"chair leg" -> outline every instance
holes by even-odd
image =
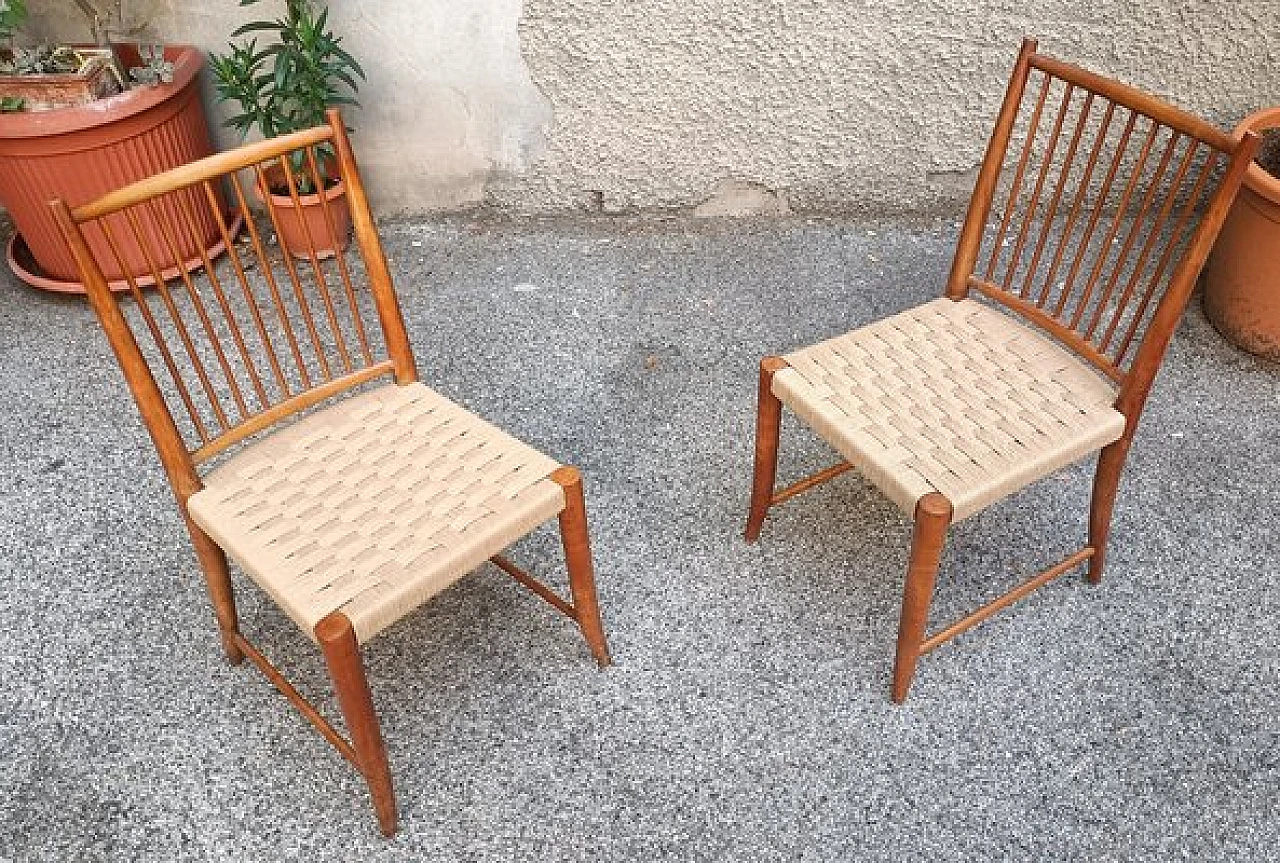
[[[1096,584],[1101,581],[1104,567],[1108,537],[1117,492],[1130,444],[1129,438],[1125,437],[1104,448],[1099,456],[1092,493],[1089,528],[1089,541],[1094,553],[1090,560],[1087,576],[1089,582]]]
[[[892,701],[900,704],[904,702],[910,688],[925,637],[928,614],[946,532],[951,522],[953,511],[951,504],[943,494],[932,492],[921,498],[916,507],[912,546],[905,584],[892,685]]]
[[[358,762],[358,766],[367,782],[381,831],[388,838],[397,830],[397,813],[388,760],[354,631],[348,618],[340,612],[332,612],[316,625],[315,634],[323,652]]]
[[[772,392],[772,379],[776,372],[787,367],[785,360],[773,356],[762,359],[760,367],[753,482],[749,513],[744,535],[747,543],[754,543],[758,538],[773,497],[776,475],[782,404]]]
[[[238,621],[228,563],[225,553],[205,532],[187,516],[187,524],[212,603],[219,628],[224,650],[231,665],[237,665],[243,661],[244,655],[234,637],[238,632]]]
[[[600,667],[608,667],[611,663],[598,602],[581,475],[574,467],[562,467],[551,473],[551,479],[563,488],[566,505],[558,517],[576,620],[589,647]]]

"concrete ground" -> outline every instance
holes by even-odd
[[[938,293],[956,226],[782,221],[707,224],[631,221],[499,223],[390,224],[385,233],[425,378],[435,387],[585,473],[602,597],[616,665],[599,673],[572,625],[491,567],[465,579],[372,643],[369,663],[401,805],[402,832],[390,842],[379,838],[361,779],[252,668],[225,665],[192,554],[152,449],[88,307],[0,279],[0,399],[4,412],[0,483],[0,861],[707,860],[1274,860],[1280,834],[1279,370],[1228,347],[1193,304],[1156,387],[1120,495],[1107,578],[1095,588],[1069,575],[923,660],[909,703],[895,708],[886,697],[909,526],[893,505],[852,474],[776,510],[755,548],[739,538],[749,479],[757,357],[835,334]],[[934,609],[935,626],[971,608],[1082,543],[1090,472],[1083,464],[959,525],[948,547]],[[319,653],[250,583],[239,582],[243,629],[327,709],[333,710]],[[792,422],[784,428],[783,476],[826,466],[832,454]],[[555,532],[544,530],[514,549],[517,560],[563,584]]]

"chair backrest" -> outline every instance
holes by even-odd
[[[1120,385],[1116,407],[1135,421],[1201,268],[1258,144],[1253,135],[1237,142],[1217,128],[1136,89],[1037,53],[1034,40],[1023,43],[974,191],[947,286],[947,295],[957,299],[976,291],[1044,329]]]
[[[104,328],[180,501],[201,488],[197,467],[224,450],[294,414],[353,387],[386,375],[404,384],[416,379],[414,360],[387,265],[341,116],[332,110],[327,125],[252,144],[161,173],[74,208],[54,200],[53,209],[82,274],[88,296]],[[265,205],[265,220],[255,221],[250,196],[262,199],[274,185],[296,208],[306,200],[318,204],[319,219],[298,218],[297,211]],[[334,188],[336,179],[342,183],[356,240],[352,247],[326,256],[327,235],[342,234],[347,214],[320,189]],[[279,238],[283,219],[295,219],[305,242],[305,255],[292,256]],[[150,278],[130,275],[129,260],[144,261]],[[114,293],[103,270],[125,274]],[[371,332],[364,321],[375,314],[380,325]],[[217,260],[210,250],[221,245],[226,253]]]

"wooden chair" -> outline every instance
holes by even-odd
[[[400,309],[353,155],[339,114],[330,112],[327,125],[216,155],[132,185],[80,207],[52,205],[178,500],[204,573],[226,654],[233,664],[248,656],[366,779],[383,834],[395,832],[397,816],[387,757],[361,659],[362,644],[488,559],[576,622],[600,666],[610,663],[596,596],[580,474],[525,445],[419,383]],[[351,739],[345,740],[239,631],[227,556],[236,561],[322,650]],[[325,163],[337,168],[349,200],[356,242],[350,251],[322,261],[308,226],[305,262],[272,248],[273,236],[253,220],[241,174],[264,189],[268,170],[286,178],[296,205],[301,175],[319,189]],[[551,517],[559,517],[573,603],[569,603],[497,553]],[[109,289],[92,248],[109,248],[117,257],[126,243],[144,250],[157,286],[151,295],[131,280],[132,303],[122,303]],[[218,267],[205,258],[191,274],[180,268],[180,252],[202,219],[217,223],[229,255]],[[248,244],[235,243],[224,199],[244,221]],[[312,412],[302,413],[362,385],[364,391]],[[324,224],[333,232],[336,215],[322,194]],[[372,334],[363,321],[371,305],[380,325]],[[143,228],[143,214],[151,215],[161,231]],[[181,281],[165,283],[175,267]],[[272,227],[280,218],[268,207]]]
[[[918,658],[1048,581],[1088,561],[1089,581],[1099,582],[1118,483],[1147,396],[1195,280],[1256,148],[1253,137],[1237,143],[1220,130],[1135,89],[1044,56],[1029,39],[1023,43],[963,226],[944,297],[836,338],[761,362],[754,481],[745,538],[756,541],[768,508],[856,467],[915,520],[900,622],[891,698],[900,704],[908,693]],[[1028,484],[1100,449],[1086,544],[1082,549],[934,636],[925,633],[944,536],[951,525]],[[787,405],[842,455],[845,461],[783,489],[774,491],[782,404]]]

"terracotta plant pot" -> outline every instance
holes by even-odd
[[[83,204],[119,187],[210,154],[212,149],[199,90],[199,74],[204,62],[202,53],[191,46],[170,46],[165,57],[174,64],[174,82],[151,87],[140,87],[85,105],[35,113],[0,113],[0,203],[7,209],[19,232],[10,243],[10,261],[19,277],[36,286],[52,290],[83,292],[77,268],[55,223],[48,202],[59,196],[72,206]],[[179,266],[191,267],[200,262],[201,247],[213,255],[222,249],[221,234],[201,190],[181,192],[195,217],[195,238],[184,230],[168,232],[181,238],[178,261],[157,260],[165,279],[177,274]],[[151,269],[124,216],[110,218],[111,231],[120,244],[124,266],[103,266],[113,287],[126,288],[126,274],[151,282]],[[102,233],[92,229],[87,236],[97,258],[106,264],[116,260]],[[154,245],[160,233],[153,214],[139,212],[143,235]],[[124,66],[140,63],[135,46],[121,45],[116,49]],[[166,219],[180,218],[168,211]]]
[[[269,201],[273,218],[282,247],[296,258],[309,259],[313,247],[318,258],[329,258],[348,247],[352,221],[342,180],[324,190],[324,204],[319,194],[298,195],[298,207],[290,194],[278,192],[282,187],[287,188],[281,171],[270,170],[265,173],[272,188],[264,195],[263,190],[258,190],[259,195]]]
[[[1255,163],[1251,165],[1205,267],[1203,304],[1207,316],[1222,334],[1244,350],[1280,362],[1280,180]],[[1234,131],[1239,139],[1248,131],[1262,132],[1269,129],[1280,129],[1280,106],[1249,115]]]

